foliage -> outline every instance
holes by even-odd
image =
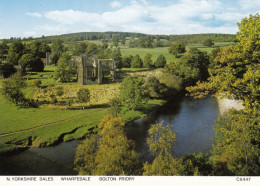
[[[54,74],[56,79],[60,79],[58,80],[62,82],[67,82],[71,81],[72,78],[74,73],[74,69],[69,65],[69,60],[70,58],[65,52],[60,58],[58,61],[57,65],[57,69],[55,70],[55,74]]]
[[[207,39],[203,41],[203,45],[209,47],[213,46],[214,44],[213,40],[211,39]]]
[[[160,154],[165,155],[169,153],[172,153],[173,149],[173,146],[176,141],[176,133],[172,130],[172,126],[170,124],[166,125],[166,127],[163,126],[163,122],[152,125],[151,127],[148,131],[149,138],[148,136],[147,143],[148,143],[150,152],[155,156],[159,155]]]
[[[210,77],[203,87],[207,87],[209,92],[213,91],[225,94],[225,96],[231,96],[236,99],[242,99],[247,107],[248,106],[254,107],[258,105],[257,103],[259,99],[259,86],[260,72],[259,68],[260,50],[259,34],[260,26],[259,22],[260,18],[258,14],[254,15],[256,16],[251,16],[242,20],[239,26],[240,31],[237,36],[240,42],[233,46],[221,48],[215,60],[215,69],[210,71]]]
[[[86,175],[136,175],[136,169],[138,165],[137,153],[133,150],[134,148],[133,142],[127,139],[126,135],[124,134],[123,127],[125,124],[121,118],[115,118],[110,115],[106,115],[102,120],[99,125],[100,130],[97,135],[94,135],[87,139],[81,144],[77,147],[75,161],[76,168],[79,172],[79,174]]]
[[[58,96],[62,96],[64,93],[63,87],[57,87],[56,90],[56,95]]]
[[[200,152],[201,153],[195,153],[182,156],[180,159],[184,167],[184,171],[182,175],[189,176],[212,176],[213,174],[213,167],[212,162],[210,159],[210,158],[209,154],[204,154]]]
[[[147,143],[148,143],[150,152],[155,156],[155,158],[152,163],[153,164],[150,164],[146,162],[144,165],[144,171],[143,175],[161,175],[159,176],[166,175],[181,175],[182,171],[183,171],[183,167],[181,164],[181,162],[172,155],[173,147],[174,144],[176,140],[176,133],[172,131],[172,126],[168,124],[166,127],[163,127],[163,122],[160,122],[162,123],[152,125],[148,132],[149,138],[148,136]]]
[[[185,53],[186,49],[185,51],[185,45],[183,41],[178,41],[175,43],[173,43],[169,46],[168,51],[170,53],[176,56],[177,58],[178,54],[183,53]]]
[[[7,61],[14,65],[18,65],[18,62],[20,58],[21,58],[24,53],[25,47],[22,43],[21,41],[15,41],[15,42],[11,44],[9,48],[7,57]]]
[[[115,49],[112,53],[112,57],[114,60],[116,64],[116,68],[119,69],[121,69],[123,67],[122,56],[121,52],[119,47]]]
[[[44,65],[40,58],[33,54],[29,53],[28,53],[26,54],[25,54],[20,58],[19,63],[21,66],[23,72],[27,71],[42,72],[44,69]]]
[[[58,54],[60,57],[61,55],[65,50],[63,43],[63,41],[62,40],[58,38],[59,39],[54,40],[51,46],[52,52]]]
[[[148,95],[149,93],[150,98],[154,98],[159,99],[164,97],[167,91],[167,89],[165,85],[161,83],[160,82],[156,77],[153,76],[148,78],[145,84],[145,89],[147,92]]]
[[[74,55],[78,55],[77,56],[81,55],[85,53],[87,49],[87,46],[85,42],[78,42],[80,43],[76,43],[75,46]]]
[[[77,101],[83,103],[89,102],[90,100],[90,91],[88,89],[82,88],[78,90],[77,95]]]
[[[195,48],[191,48],[184,56],[181,57],[179,61],[175,63],[171,63],[165,66],[165,76],[170,75],[177,77],[179,83],[183,82],[182,83],[182,85],[177,86],[182,88],[187,86],[194,85],[197,81],[201,80],[205,80],[208,76],[208,72],[209,58],[207,54]]]
[[[231,110],[222,117],[221,115],[216,123],[217,123],[215,130],[216,134],[215,138],[216,144],[211,151],[214,171],[216,175],[259,175],[258,169],[259,169],[259,112],[259,87],[260,71],[259,67],[260,51],[260,18],[259,13],[255,15],[250,15],[249,18],[245,18],[238,24],[239,30],[237,38],[240,42],[233,46],[222,48],[218,51],[214,61],[215,62],[214,67],[210,71],[210,76],[207,82],[198,83],[197,86],[186,88],[190,92],[192,96],[201,97],[205,96],[207,93],[216,92],[221,93],[222,96],[229,97],[242,100],[245,107],[242,111],[237,111]]]
[[[232,110],[227,113],[226,117],[222,117],[220,116],[216,122],[215,130],[216,134],[214,139],[216,143],[211,151],[212,155],[212,159],[214,163],[214,170],[217,175],[259,175],[259,159],[258,161],[260,151],[259,148],[260,135],[259,130],[260,117],[259,116],[259,111],[255,113],[249,113],[244,110],[238,111]]]
[[[133,58],[133,56],[131,55],[127,56],[123,56],[122,61],[122,66],[126,68],[132,67],[131,66],[131,62]]]
[[[143,66],[143,62],[139,55],[135,55],[132,59],[131,64],[131,68],[142,68]]]
[[[37,79],[32,82],[32,86],[39,87],[40,87],[42,83],[41,80]]]
[[[0,43],[0,59],[3,59],[5,55],[9,54],[8,53],[9,46],[8,46],[6,41],[2,41],[4,42]]]
[[[109,103],[110,108],[109,111],[110,109],[110,114],[115,117],[117,117],[121,110],[121,102],[119,98],[114,98],[110,100]]]
[[[15,70],[14,65],[8,62],[6,63],[0,64],[0,74],[3,75],[4,78],[8,78],[9,77],[16,72],[16,68]]]
[[[134,110],[138,108],[138,107],[145,99],[146,98],[144,90],[144,80],[139,76],[127,76],[123,81],[120,86],[120,93],[119,97],[121,101],[125,103],[128,109]]]
[[[159,55],[154,64],[156,68],[163,68],[166,64],[167,62],[164,56],[162,55],[163,54]]]
[[[153,62],[151,58],[153,56],[149,53],[148,53],[144,56],[143,67],[145,68],[149,68],[149,69],[153,67]]]
[[[19,104],[17,103],[25,103],[25,101],[26,101],[23,93],[22,90],[26,85],[26,84],[22,77],[19,73],[16,73],[11,76],[11,77],[7,79],[3,82],[2,91],[3,95],[7,96],[7,98],[11,100],[11,101],[17,105]]]
[[[35,56],[39,57],[40,58],[44,58],[46,57],[46,53],[49,52],[51,52],[51,48],[45,43],[42,43],[38,41],[35,41],[26,46],[26,49],[29,51],[26,53],[31,53]]]

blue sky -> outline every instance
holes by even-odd
[[[103,31],[114,31],[137,32],[152,34],[185,34],[208,33],[224,33],[235,34],[237,31],[237,23],[243,18],[249,15],[259,13],[260,7],[260,0],[126,0],[116,0],[112,1],[106,0],[0,0],[0,39],[14,37],[30,37],[28,36],[38,37],[44,35],[54,35],[78,32]]]

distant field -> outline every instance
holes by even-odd
[[[144,59],[144,56],[148,53],[150,53],[152,56],[153,63],[155,61],[160,54],[164,55],[167,61],[167,63],[173,62],[177,60],[173,55],[168,52],[168,48],[166,47],[162,47],[164,48],[121,48],[121,50],[122,56],[126,56],[133,55],[133,56],[137,54],[140,55],[141,58]]]

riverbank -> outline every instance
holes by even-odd
[[[238,100],[225,98],[222,98],[219,96],[216,97],[218,102],[219,113],[222,115],[230,109],[233,108],[237,110],[240,110],[244,108],[243,103],[242,105],[242,100]]]
[[[63,142],[84,138],[88,133],[97,132],[99,123],[101,118],[109,113],[109,108],[94,108],[82,110],[59,111],[53,110],[53,113],[48,115],[44,114],[49,109],[22,108],[16,109],[18,108],[7,109],[10,105],[10,103],[6,101],[2,102],[5,113],[5,117],[0,118],[0,123],[5,129],[9,128],[9,130],[0,132],[5,132],[5,135],[0,136],[0,154],[10,154],[32,147],[42,147],[53,146]],[[154,109],[164,104],[164,100],[149,100],[147,103],[143,104],[139,111],[126,110],[123,106],[120,116],[127,122],[144,117]],[[12,113],[12,117],[16,112],[16,115],[21,117],[21,120],[14,120],[11,123],[7,120],[9,116],[8,113]],[[60,115],[55,113],[57,112],[61,112]],[[29,121],[33,124],[28,125]],[[26,114],[28,117],[24,118]]]

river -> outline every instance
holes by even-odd
[[[217,99],[210,97],[203,99],[196,100],[186,97],[180,100],[178,104],[168,104],[164,106],[157,111],[153,113],[146,119],[139,119],[127,125],[127,136],[136,141],[136,150],[139,154],[140,160],[151,161],[152,157],[148,150],[146,143],[147,131],[150,127],[151,124],[163,121],[165,126],[168,123],[172,125],[173,130],[177,132],[176,141],[174,148],[174,152],[175,156],[179,157],[183,155],[195,152],[199,152],[208,153],[213,143],[212,138],[214,135],[214,120],[216,120],[219,113]],[[62,143],[53,147],[38,148],[34,147],[20,153],[6,157],[0,161],[0,175],[74,175],[77,173],[72,170],[75,152],[75,149],[80,142],[79,140],[69,142]]]

